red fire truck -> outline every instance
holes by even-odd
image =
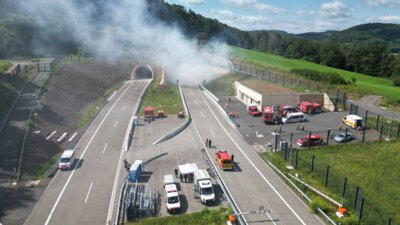
[[[298,109],[303,112],[309,114],[318,113],[322,112],[322,108],[320,104],[312,102],[300,102],[298,105]]]

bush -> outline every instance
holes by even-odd
[[[393,85],[399,87],[400,85],[400,77],[396,77],[395,79],[394,77],[393,84]]]
[[[324,200],[322,198],[318,197],[314,197],[310,203],[310,207],[312,211],[316,214],[318,213],[318,208],[319,208],[324,212],[328,214],[329,213],[334,211],[335,210],[333,206],[332,206]]]
[[[304,77],[314,81],[326,83],[333,85],[347,85],[348,83],[345,79],[340,76],[339,74],[330,72],[328,73],[320,72],[312,70],[306,69],[292,69],[291,72],[298,74]]]

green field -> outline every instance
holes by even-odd
[[[11,67],[12,64],[10,62],[2,60],[0,60],[0,75],[6,72],[7,71],[9,67]]]
[[[210,210],[207,208],[203,208],[202,212],[191,213],[178,215],[163,217],[151,218],[140,220],[134,223],[127,223],[133,225],[221,225],[225,225],[228,217],[228,213],[233,211],[229,208],[225,209],[221,207],[216,210]]]
[[[323,72],[332,72],[338,74],[350,82],[353,78],[357,79],[355,85],[361,88],[369,91],[376,94],[381,95],[389,99],[393,98],[397,100],[397,104],[400,103],[400,88],[392,85],[392,81],[387,79],[376,77],[369,76],[362,74],[347,71],[329,67],[306,61],[294,59],[290,59],[279,56],[235,47],[231,46],[233,56],[239,59],[261,67],[268,68],[276,70],[288,72],[293,69],[308,69]]]
[[[391,216],[397,224],[400,220],[400,178],[400,170],[397,169],[400,161],[400,140],[393,142],[380,142],[361,144],[353,144],[329,146],[307,150],[306,149],[299,151],[298,171],[288,171],[286,168],[287,162],[283,162],[280,153],[266,153],[262,156],[271,160],[285,172],[296,173],[300,174],[304,180],[321,190],[330,192],[330,196],[340,201],[341,192],[343,185],[344,176],[348,178],[348,183],[355,187],[357,184],[361,189],[366,200],[364,211],[365,218],[369,215],[373,215],[375,219],[380,220],[379,224],[387,219]],[[324,167],[329,164],[332,176],[329,177],[333,188],[335,182],[337,182],[338,192],[332,191],[333,189],[325,188],[324,183]],[[315,171],[311,173],[310,168],[312,155],[315,155]],[[354,190],[351,188],[351,194],[354,195]],[[374,213],[378,208],[379,212]],[[318,167],[320,172],[316,172]]]
[[[163,110],[165,114],[176,114],[181,111],[183,111],[182,103],[180,97],[179,88],[175,85],[159,85],[160,81],[160,77],[156,77],[152,82],[145,94],[143,98],[143,102],[140,109],[139,114],[143,116],[143,108],[150,106],[154,108],[156,114],[159,110]]]

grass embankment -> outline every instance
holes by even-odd
[[[1,98],[0,105],[0,121],[2,121],[12,104],[19,92],[27,81],[32,78],[33,75],[36,74],[36,68],[33,66],[28,66],[28,71],[26,74],[25,69],[21,68],[21,72],[19,73],[17,77],[15,77],[10,81],[4,83],[0,81],[0,94]],[[0,60],[0,75],[7,71],[9,67],[11,67],[12,64],[8,62]]]
[[[306,61],[294,59],[290,59],[279,56],[240,48],[231,46],[234,57],[258,66],[270,69],[287,72],[293,69],[308,69],[323,72],[329,72],[336,73],[348,81],[352,81],[352,77],[356,79],[355,86],[360,88],[360,90],[366,90],[369,92],[384,96],[388,103],[396,104],[400,104],[400,88],[393,86],[392,81],[384,78],[374,77],[362,74],[329,67]]]
[[[222,225],[226,223],[229,213],[231,213],[231,209],[225,210],[222,207],[216,210],[210,210],[207,208],[205,208],[200,212],[185,214],[174,216],[161,217],[144,219],[134,223],[127,223],[133,225],[179,225],[183,224],[198,225]]]
[[[176,114],[181,111],[183,111],[183,106],[181,100],[178,86],[169,84],[167,85],[159,85],[160,81],[160,77],[156,77],[152,82],[145,93],[139,114],[143,116],[143,108],[150,106],[155,109],[155,114],[157,114],[159,110],[163,110],[165,114]]]
[[[78,121],[77,128],[78,129],[82,128],[92,117],[93,115],[96,111],[106,100],[111,94],[121,86],[122,82],[122,81],[119,82],[114,84],[107,90],[105,92],[101,97],[94,102],[89,105],[85,111],[85,112]]]
[[[235,95],[235,91],[233,82],[236,80],[237,81],[255,79],[257,79],[252,76],[250,76],[235,74],[228,74],[221,76],[216,79],[209,82],[204,85],[208,90],[215,94],[223,96],[233,96]]]
[[[319,189],[329,193],[330,192],[330,196],[340,201],[344,177],[348,177],[348,185],[352,184],[360,187],[366,200],[365,207],[363,212],[364,218],[371,216],[369,219],[378,219],[382,224],[389,219],[389,215],[397,223],[400,219],[400,205],[398,204],[400,200],[400,178],[400,170],[396,169],[400,161],[400,140],[393,142],[379,142],[360,144],[354,144],[327,146],[319,148],[303,149],[299,152],[299,170],[295,171],[290,171],[286,169],[287,162],[283,162],[280,153],[264,153],[262,156],[269,159],[285,173],[298,173],[306,182]],[[330,181],[333,187],[335,185],[331,182],[337,182],[338,190],[336,193],[331,192],[324,185],[324,169],[326,165],[330,166]],[[319,169],[322,173],[314,172],[310,173],[312,155],[315,155],[315,167]],[[354,195],[355,190],[349,189],[350,195]],[[381,212],[375,211],[377,208]]]
[[[61,154],[59,154],[52,156],[52,157],[42,164],[38,166],[38,167],[33,173],[30,177],[31,180],[37,180],[42,179],[45,175],[46,171],[50,169],[56,162],[59,159],[60,155]]]

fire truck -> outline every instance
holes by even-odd
[[[259,111],[256,105],[250,105],[247,107],[247,111],[250,112],[248,113],[255,117],[263,115],[261,114],[263,113]]]
[[[303,112],[309,114],[318,113],[322,112],[322,108],[320,104],[312,102],[300,102],[298,105],[298,109]]]
[[[232,157],[231,156],[226,150],[222,151],[221,150],[216,153],[216,160],[219,166],[222,170],[229,170],[233,169]]]
[[[278,122],[279,118],[279,113],[276,106],[264,106],[263,109],[263,119],[266,124],[276,124]]]

